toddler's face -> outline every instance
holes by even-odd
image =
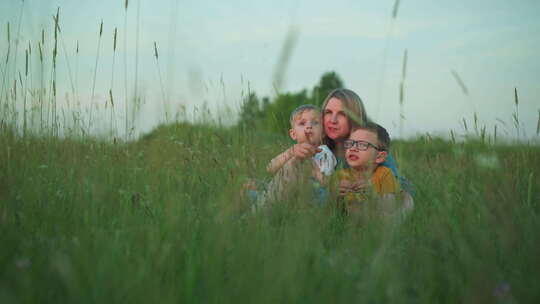
[[[309,143],[313,145],[320,145],[322,138],[322,133],[321,116],[319,112],[314,110],[305,110],[294,117],[294,122],[292,128],[289,132],[292,139],[299,143]]]
[[[347,148],[345,154],[346,160],[350,167],[360,170],[366,170],[372,168],[375,164],[379,162],[379,153],[374,146],[377,147],[378,145],[377,135],[373,131],[362,129],[356,129],[350,134],[349,139],[354,141],[367,143],[367,149],[363,151],[356,147]]]

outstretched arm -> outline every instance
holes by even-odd
[[[286,150],[275,157],[270,161],[266,168],[269,173],[274,174],[280,169],[294,156],[292,152],[292,147]]]
[[[272,174],[274,174],[286,164],[289,160],[296,161],[303,160],[312,156],[318,152],[318,148],[308,143],[304,143],[300,144],[296,144],[286,150],[271,160],[267,167],[267,171]]]

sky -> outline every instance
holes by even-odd
[[[518,113],[520,137],[539,140],[536,133],[540,110],[540,62],[536,57],[540,50],[540,2],[533,0],[509,1],[502,0],[400,1],[394,18],[395,0],[347,1],[290,0],[264,1],[233,0],[229,1],[130,0],[126,11],[125,0],[68,1],[4,0],[0,4],[0,58],[5,59],[10,45],[10,61],[1,60],[2,90],[25,70],[25,48],[33,47],[30,57],[31,76],[24,80],[25,86],[37,88],[41,78],[37,48],[44,32],[45,82],[51,79],[51,56],[54,40],[53,16],[59,11],[60,28],[56,77],[58,101],[69,111],[78,111],[89,123],[90,132],[102,133],[111,120],[110,108],[104,107],[111,91],[115,103],[114,122],[123,127],[127,115],[137,134],[146,132],[178,113],[184,118],[195,120],[205,106],[224,123],[234,123],[243,98],[251,90],[259,96],[275,96],[275,75],[287,37],[295,33],[280,91],[310,90],[325,72],[334,71],[343,79],[346,87],[357,92],[364,102],[369,116],[387,128],[393,137],[409,137],[421,134],[448,135],[451,130],[459,135],[465,134],[463,118],[471,128],[476,113],[478,124],[492,134],[496,124],[500,136],[517,137],[512,114]],[[138,111],[133,114],[133,106],[128,103],[128,116],[125,109],[126,96],[139,95],[143,100]],[[403,121],[400,129],[399,86],[404,81]],[[407,54],[406,75],[401,74],[405,50]],[[115,28],[117,32],[117,48],[113,51]],[[7,26],[9,22],[11,42],[7,43]],[[520,100],[516,111],[515,89]],[[154,42],[158,50],[158,60],[155,56]],[[101,20],[103,24],[101,39],[99,33]]]

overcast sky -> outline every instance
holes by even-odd
[[[170,112],[186,105],[189,113],[206,102],[213,111],[238,110],[243,94],[250,90],[261,96],[273,96],[273,78],[287,34],[294,29],[297,35],[286,69],[282,90],[296,91],[304,88],[311,89],[325,71],[336,71],[342,78],[346,86],[361,95],[370,116],[388,128],[393,136],[399,136],[399,89],[404,51],[408,52],[404,108],[404,135],[409,136],[425,132],[447,134],[452,130],[463,134],[462,118],[472,124],[473,112],[477,111],[480,125],[486,125],[489,133],[498,124],[499,134],[515,135],[511,114],[515,111],[514,88],[518,89],[521,129],[530,138],[535,138],[540,106],[540,1],[472,0],[437,1],[423,0],[401,0],[396,18],[391,18],[395,0],[318,1],[314,0],[266,1],[231,0],[225,1],[130,0],[126,14],[123,0],[70,1],[4,0],[0,2],[0,40],[1,72],[14,79],[17,71],[24,71],[24,51],[30,43],[33,47],[32,72],[36,80],[38,73],[37,45],[43,28],[45,33],[44,52],[51,54],[53,41],[53,17],[59,6],[61,30],[57,73],[59,98],[64,100],[74,89],[82,109],[90,104],[96,60],[99,46],[99,60],[94,94],[96,128],[110,117],[102,106],[113,88],[117,120],[124,121],[124,94],[126,87],[132,95],[137,81],[138,94],[145,97],[145,103],[137,118],[137,131],[147,131],[165,119],[163,99],[170,100]],[[16,64],[13,50],[7,67],[4,60],[7,53],[7,26],[10,22],[11,39],[19,41]],[[113,34],[116,27],[118,31],[117,48],[113,66]],[[466,94],[451,71],[457,73],[467,89]],[[98,45],[100,20],[104,23],[102,39]],[[158,45],[159,66],[154,56],[154,42]],[[232,115],[223,117],[230,122]]]

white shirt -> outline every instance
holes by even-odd
[[[312,158],[315,162],[321,172],[326,176],[327,176],[331,175],[334,171],[337,164],[337,161],[334,155],[326,145],[320,145],[319,147],[322,151],[314,155]]]

